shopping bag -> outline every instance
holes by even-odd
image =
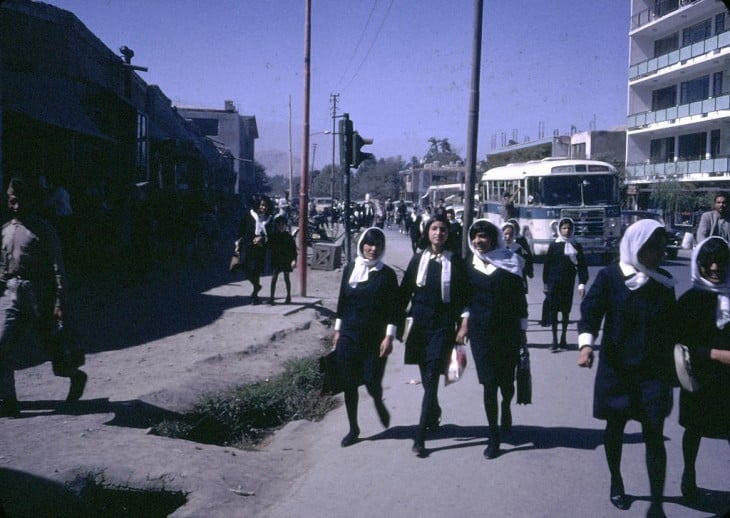
[[[466,346],[459,344],[453,348],[447,370],[445,374],[445,386],[459,381],[462,377],[467,363]]]
[[[58,321],[51,337],[52,365],[52,370],[55,376],[69,377],[72,374],[85,363],[85,354],[79,343],[78,338],[62,321]]]
[[[319,362],[319,370],[322,375],[323,380],[322,391],[322,395],[334,395],[343,392],[343,388],[337,364],[336,354],[336,350],[333,350],[325,356],[320,357]]]
[[[516,376],[517,388],[517,404],[532,404],[532,388],[530,368],[529,350],[526,346],[522,346],[520,350]]]

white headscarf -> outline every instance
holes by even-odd
[[[641,248],[650,238],[653,233],[659,228],[663,229],[662,224],[652,219],[642,219],[629,226],[626,230],[620,244],[620,261],[619,265],[624,275],[628,277],[624,284],[632,291],[640,288],[651,278],[667,287],[672,288],[676,285],[676,280],[655,270],[650,270],[638,261],[638,253]]]
[[[497,269],[502,269],[521,277],[524,264],[524,259],[510,249],[506,248],[502,234],[493,223],[485,219],[478,219],[473,222],[469,229],[469,236],[477,223],[483,222],[496,228],[497,242],[492,250],[485,253],[480,253],[474,246],[469,238],[469,247],[473,254],[473,258],[472,263],[476,270],[487,275],[491,275]]]
[[[723,329],[730,321],[730,269],[726,269],[727,275],[725,279],[719,284],[714,284],[702,277],[698,260],[699,254],[702,247],[712,240],[719,240],[727,247],[729,243],[722,238],[717,236],[710,236],[702,241],[693,251],[691,261],[691,280],[693,288],[711,292],[717,293],[716,320],[717,329]]]
[[[254,220],[255,224],[255,236],[266,236],[267,234],[266,226],[269,221],[271,216],[269,214],[263,215],[256,211],[251,208],[250,213]]]
[[[357,252],[358,256],[355,260],[354,266],[347,283],[352,287],[354,287],[361,282],[367,281],[371,270],[380,270],[383,266],[382,258],[384,257],[385,249],[385,236],[381,229],[377,227],[370,227],[363,232],[360,237],[357,244]],[[383,245],[381,250],[379,256],[371,260],[365,258],[362,251],[364,238],[371,230],[380,234]]]
[[[558,235],[555,241],[559,243],[563,242],[565,243],[564,254],[570,259],[573,264],[577,264],[577,250],[575,246],[576,242],[574,236],[575,226],[574,219],[567,217],[563,217],[558,221],[557,228],[557,233]],[[571,235],[565,238],[561,233],[560,228],[564,222],[569,222],[571,226]]]
[[[451,266],[451,262],[452,252],[445,250],[439,254],[434,254],[429,247],[422,252],[416,277],[416,284],[419,288],[425,286],[429,261],[433,259],[441,264],[441,296],[444,303],[450,302]],[[428,230],[432,222],[440,221],[446,223],[448,229],[448,224],[445,219],[437,218],[433,217],[426,221],[424,228],[424,235],[428,235]]]

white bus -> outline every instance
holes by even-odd
[[[512,195],[513,207],[513,217],[518,220],[521,232],[531,245],[533,253],[538,256],[546,254],[549,245],[557,236],[557,221],[564,217],[571,217],[575,223],[575,237],[586,253],[601,254],[608,260],[617,254],[620,237],[620,210],[618,176],[615,167],[608,163],[597,161],[560,158],[547,158],[523,163],[514,163],[488,170],[483,174],[480,186],[482,216],[500,226],[503,222],[505,194]]]

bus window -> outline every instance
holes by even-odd
[[[587,176],[582,179],[583,193],[583,201],[585,205],[606,204],[618,203],[615,176],[609,176],[597,175],[595,176]]]
[[[543,201],[545,205],[552,206],[566,205],[569,206],[580,206],[582,202],[581,197],[581,185],[580,178],[567,176],[561,176],[557,177],[545,177],[543,180]]]

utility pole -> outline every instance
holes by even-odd
[[[333,209],[334,209],[335,195],[335,153],[336,131],[337,105],[339,96],[339,94],[330,94],[330,98],[332,102],[332,146],[331,169],[331,200]]]
[[[298,245],[298,268],[300,288],[300,295],[306,298],[307,290],[307,245],[306,240],[308,216],[308,152],[310,136],[309,110],[310,106],[310,73],[311,51],[311,0],[305,0],[304,57],[304,76],[302,150],[301,173],[299,195],[299,222]]]
[[[293,188],[293,170],[292,147],[292,139],[291,110],[291,95],[289,95],[288,109],[289,115],[288,119],[289,153],[289,198],[287,201],[292,208],[293,206],[294,195]]]
[[[476,156],[478,132],[478,117],[479,113],[481,50],[483,7],[483,0],[474,0],[474,9],[471,84],[468,123],[465,189],[463,224],[464,230],[462,240],[462,257],[466,257],[469,251],[469,234],[468,230],[472,223],[473,219],[474,196],[476,181]]]

